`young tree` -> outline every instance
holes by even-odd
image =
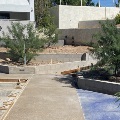
[[[115,22],[116,24],[120,24],[120,14],[117,14],[115,18]]]
[[[117,73],[120,67],[120,29],[117,28],[115,24],[115,22],[107,20],[106,22],[102,22],[101,25],[101,32],[99,33],[95,36],[97,40],[97,44],[96,42],[93,46],[93,49],[91,50],[100,61],[104,67],[104,65],[105,65],[109,66],[114,67],[114,74],[117,75]]]
[[[27,63],[35,56],[37,51],[43,48],[44,42],[44,40],[43,39],[39,39],[39,38],[36,34],[35,29],[32,23],[31,25],[30,23],[26,25],[24,25],[18,22],[19,23],[11,23],[11,27],[8,27],[8,34],[4,33],[3,32],[3,37],[0,38],[0,40],[4,41],[5,43],[5,47],[8,48],[8,52],[10,56],[10,58],[12,61],[19,62],[23,63],[24,61],[24,57],[26,57],[26,63]]]
[[[35,0],[35,11],[36,25],[38,26],[36,26],[38,30],[39,34],[44,34],[44,36],[46,40],[46,41],[48,44],[49,42],[48,47],[52,44],[57,43],[58,39],[57,41],[57,28],[55,24],[54,23],[54,17],[50,14],[50,10],[49,10],[52,4],[50,0]]]

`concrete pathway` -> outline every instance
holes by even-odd
[[[61,79],[64,76],[46,75],[33,75],[29,83],[24,91],[11,110],[7,116],[5,120],[84,120],[83,114],[78,98],[76,89],[71,86],[70,83]],[[30,77],[29,75],[27,76],[27,75],[24,77]]]

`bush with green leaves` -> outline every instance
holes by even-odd
[[[8,51],[10,59],[15,62],[19,62],[23,63],[24,62],[24,58],[26,55],[26,63],[30,63],[28,62],[35,56],[37,51],[42,49],[44,44],[44,39],[39,39],[39,36],[36,35],[36,32],[33,24],[29,24],[31,23],[25,25],[21,23],[17,22],[18,23],[13,23],[12,21],[11,26],[8,26],[8,33],[3,33],[3,35],[0,39],[1,40],[5,43],[5,47],[8,48]]]
[[[93,49],[91,49],[91,50],[99,60],[99,65],[100,63],[102,67],[108,66],[112,68],[114,68],[114,72],[115,76],[116,76],[120,68],[120,29],[117,28],[115,23],[116,22],[107,20],[104,22],[99,23],[101,24],[101,32],[100,32],[96,35],[95,36],[95,37],[97,41],[95,44],[94,42]]]
[[[58,42],[58,34],[57,27],[54,22],[55,21],[53,16],[51,15],[50,10],[51,5],[51,1],[45,0],[35,0],[35,14],[36,12],[35,16],[36,22],[36,26],[38,30],[39,35],[40,35],[42,34],[45,38],[47,45],[46,43],[46,47],[50,47],[49,46],[54,44]]]
[[[115,18],[115,22],[116,24],[120,24],[120,14],[117,14]]]

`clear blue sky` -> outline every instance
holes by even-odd
[[[112,7],[114,6],[113,1],[115,1],[117,3],[118,0],[100,0],[101,4],[101,6]],[[91,0],[96,3],[100,1],[98,0]]]

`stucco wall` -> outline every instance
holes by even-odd
[[[59,11],[54,10],[56,11],[53,12],[55,12],[55,17],[57,17],[56,14],[59,14],[59,20],[58,23],[59,21],[59,29],[77,28],[78,28],[78,25],[79,21],[94,20],[103,20],[107,18],[112,19],[116,16],[117,13],[119,13],[120,9],[115,7],[99,7],[83,6],[72,6],[62,5],[58,5],[60,6],[54,6],[58,8],[56,9],[59,9]],[[57,19],[58,19],[58,18],[55,18]]]

